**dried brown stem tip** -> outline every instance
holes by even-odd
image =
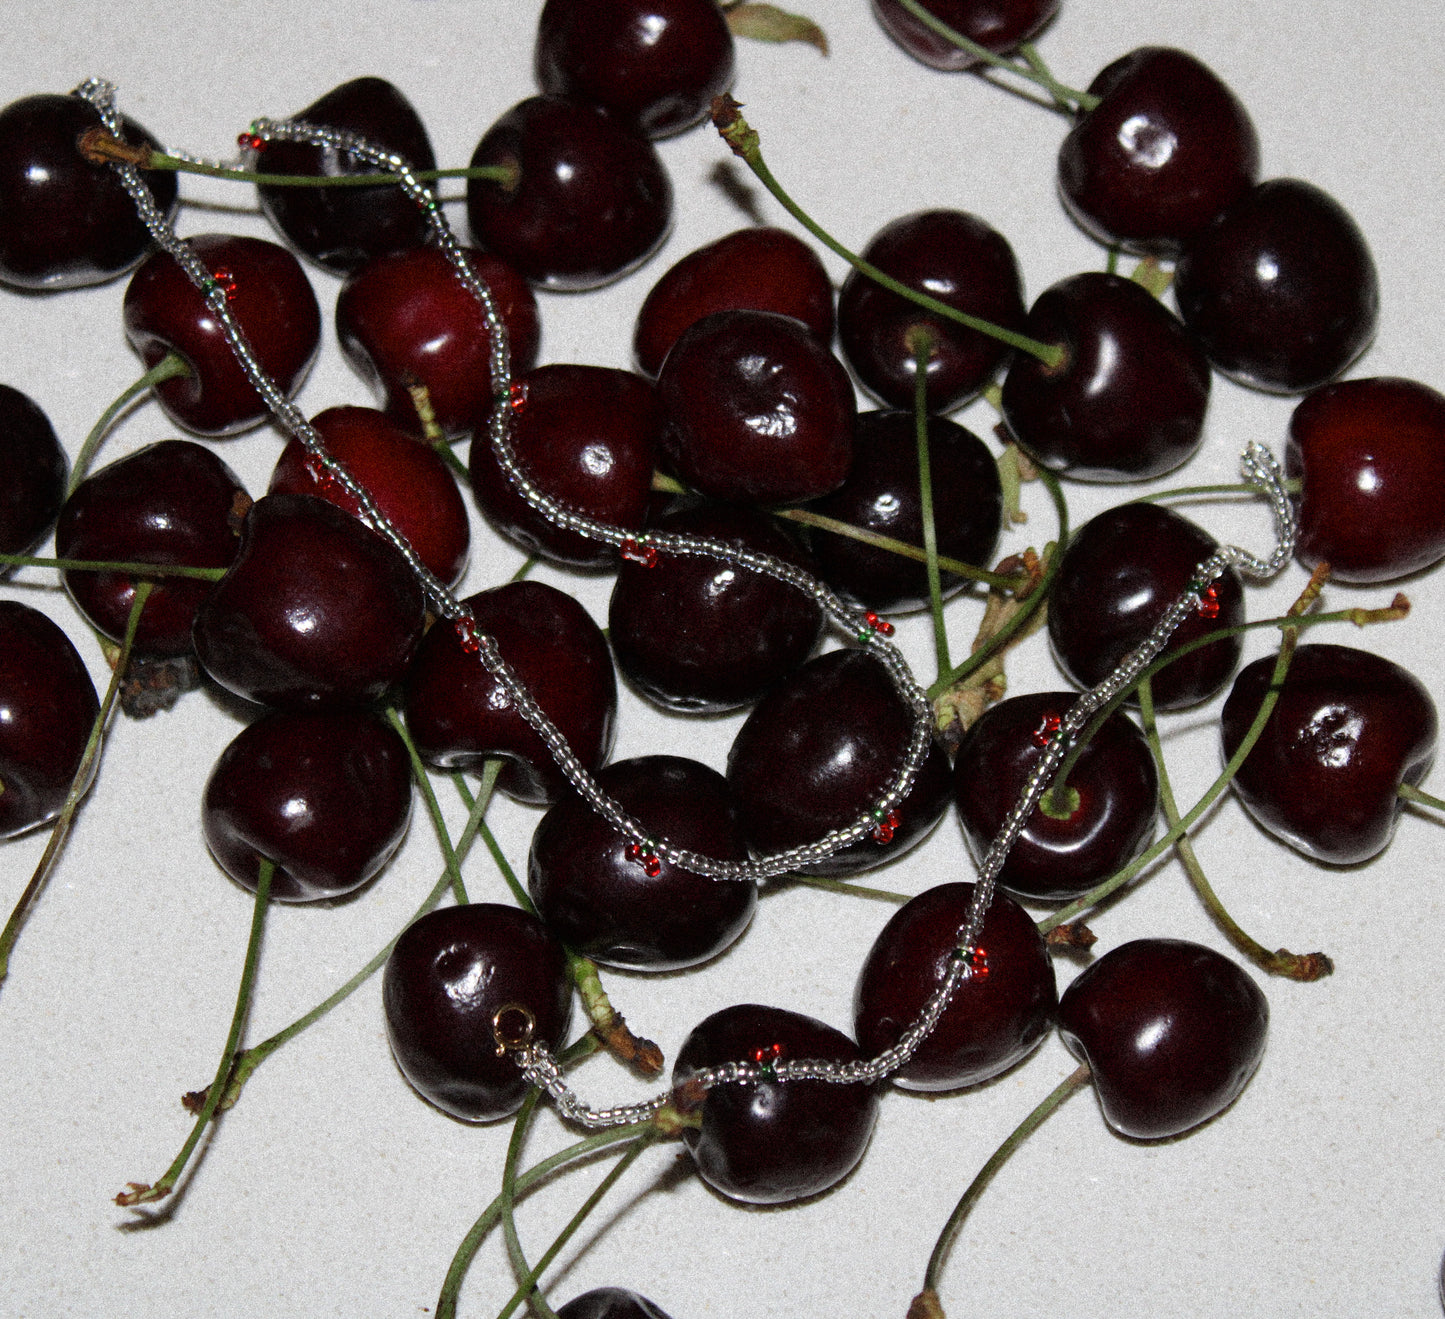
[[[115,137],[103,127],[97,126],[86,130],[77,140],[77,148],[88,161],[95,164],[121,163],[134,165],[143,168],[148,166],[153,153],[149,148],[130,145]]]
[[[1097,937],[1084,922],[1066,922],[1051,929],[1045,937],[1046,947],[1085,950],[1092,948],[1097,941]]]
[[[757,154],[759,147],[758,133],[752,130],[740,113],[741,104],[728,93],[724,93],[712,99],[711,116],[713,124],[736,155],[745,159]]]
[[[926,1288],[912,1299],[905,1319],[946,1319],[945,1312],[942,1307],[937,1292],[930,1288]]]

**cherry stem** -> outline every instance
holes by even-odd
[[[929,447],[927,397],[927,369],[934,347],[934,338],[925,327],[915,326],[908,333],[906,342],[914,360],[914,418],[920,493],[920,503],[923,545],[938,678],[952,670],[944,616],[931,477],[931,456]]]
[[[148,563],[136,561],[103,561],[10,554],[0,554],[0,565],[52,568],[65,571],[81,571],[106,572],[149,577],[178,577],[209,581],[219,581],[229,569],[218,567],[211,568]]]
[[[1238,950],[1266,972],[1299,981],[1315,981],[1333,972],[1333,961],[1321,951],[1299,956],[1284,948],[1272,952],[1246,933],[1226,909],[1209,882],[1187,833],[1176,840],[1175,849],[1192,886],[1222,931]],[[1156,722],[1151,679],[1143,678],[1138,687],[1141,722],[1158,770],[1161,803],[1166,822],[1170,826],[1176,825],[1180,817]]]
[[[84,478],[97,451],[117,418],[139,395],[172,378],[191,375],[191,370],[185,359],[172,350],[143,375],[124,390],[105,410],[85,438],[70,474],[66,494],[70,495]]]
[[[470,483],[470,472],[468,466],[459,459],[448,442],[444,433],[436,421],[428,387],[420,383],[407,386],[407,391],[411,399],[426,442],[443,460],[461,480]]]
[[[387,708],[386,718],[407,748],[413,774],[433,824],[446,865],[454,897],[459,905],[467,905],[469,899],[460,870],[460,863],[448,831],[437,799],[425,767],[404,723],[394,708]],[[478,828],[485,829],[485,821],[479,821]],[[468,802],[469,809],[474,803]]]
[[[1397,795],[1406,802],[1430,807],[1438,811],[1445,812],[1445,800],[1427,793],[1410,783],[1401,783],[1397,790]]]
[[[860,273],[885,288],[934,313],[1034,356],[1051,369],[1056,368],[1066,355],[1062,346],[1047,344],[968,314],[906,285],[847,249],[816,223],[784,190],[763,160],[757,135],[740,113],[740,104],[728,94],[714,98],[712,112],[713,123],[733,151],[786,210],[816,238]]]
[[[101,753],[106,729],[124,680],[141,614],[153,584],[144,581],[137,584],[123,639],[104,698],[94,720],[81,758],[44,850],[33,873],[0,934],[0,984],[8,975],[9,956],[27,917],[43,889],[68,837],[80,804],[93,781],[96,763]]]
[[[969,1184],[946,1223],[931,1253],[924,1276],[924,1290],[936,1295],[940,1273],[956,1236],[972,1207],[997,1172],[1021,1144],[1066,1100],[1089,1083],[1091,1076],[1089,1064],[1083,1063],[1071,1073],[1029,1113],[999,1146]],[[910,1316],[915,1312],[910,1306]]]
[[[225,1083],[234,1065],[249,1009],[259,956],[275,866],[272,860],[262,857],[254,899],[250,932],[233,1017],[216,1075],[190,1134],[173,1162],[155,1184],[128,1183],[128,1189],[115,1197],[115,1204],[128,1207],[160,1200],[171,1193],[202,1135],[214,1116],[225,1088]]]
[[[791,872],[786,878],[786,882],[800,884],[835,893],[844,893],[902,905],[911,900],[909,896],[890,891],[867,887],[849,882],[818,876],[810,876]]]
[[[1258,486],[1241,483],[1224,483],[1177,487],[1148,494],[1128,502],[1137,503],[1156,503],[1164,500],[1219,495],[1237,495],[1258,498],[1260,493]],[[1283,488],[1287,493],[1296,494],[1300,492],[1302,483],[1299,477],[1283,481]]]

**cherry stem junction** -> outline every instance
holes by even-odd
[[[1445,812],[1445,800],[1425,792],[1414,785],[1407,783],[1402,783],[1397,790],[1397,795],[1405,801],[1413,804],[1431,807],[1435,810]]]

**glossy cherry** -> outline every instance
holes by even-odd
[[[616,679],[606,641],[595,622],[575,599],[544,583],[525,580],[506,584],[469,597],[479,631],[494,638],[502,658],[510,665],[586,767],[595,772],[606,760],[612,745],[617,705]],[[519,712],[513,700],[452,625],[443,622],[430,630],[407,677],[403,701],[407,726],[424,760],[443,769],[480,769],[489,758],[498,757],[507,762],[497,784],[511,796],[536,805],[555,801],[568,782],[544,743]]]
[[[783,1083],[764,1081],[712,1086],[703,1101],[700,1128],[684,1127],[683,1140],[705,1182],[729,1198],[755,1204],[781,1204],[820,1193],[843,1179],[862,1158],[877,1116],[877,1087],[806,1080]],[[729,1062],[813,1058],[846,1063],[860,1058],[858,1047],[843,1033],[815,1019],[791,1011],[754,1005],[739,1005],[716,1012],[693,1029],[678,1052],[672,1075],[676,1086],[700,1069]]]
[[[854,463],[842,488],[808,505],[811,511],[918,547],[923,544],[923,514],[914,418],[910,411],[860,413],[854,431]],[[938,553],[977,566],[987,566],[997,542],[1002,518],[1002,492],[996,463],[983,441],[965,428],[943,417],[928,419],[928,451]],[[832,587],[873,610],[888,613],[927,607],[929,596],[925,564],[835,533],[814,529],[811,538],[822,576]],[[965,588],[967,579],[943,572],[941,585],[945,599]]]
[[[336,332],[344,355],[375,390],[393,424],[415,434],[422,429],[411,387],[424,384],[436,423],[448,437],[462,437],[483,426],[493,402],[490,369],[491,334],[478,301],[468,292],[446,256],[436,247],[425,246],[375,259],[348,276],[336,301]],[[524,372],[535,363],[540,339],[537,300],[527,282],[502,259],[474,248],[465,249],[475,271],[490,290],[507,331],[513,371]]]
[[[1056,14],[1060,0],[924,0],[923,8],[957,32],[996,54],[1006,54],[1038,34]],[[980,61],[921,22],[896,0],[873,0],[873,12],[884,29],[907,53],[935,68],[953,72],[978,66]]]
[[[203,668],[222,686],[246,699],[282,708],[319,708],[373,702],[406,672],[422,635],[425,603],[420,587],[399,551],[334,504],[305,494],[274,494],[257,501],[247,515],[236,560],[197,612],[192,637]]]
[[[1034,1051],[1053,1026],[1057,997],[1052,960],[1037,927],[1024,910],[1006,896],[996,895],[987,910],[967,977],[950,999],[938,1024],[913,1057],[890,1078],[904,1090],[941,1091],[979,1083],[1000,1074]],[[864,1054],[875,1055],[896,1044],[946,978],[967,921],[974,885],[952,882],[925,890],[897,911],[874,941],[857,982],[854,1001],[855,1032]]]
[[[271,895],[276,900],[298,902],[336,898],[355,891],[378,873],[398,847],[406,831],[412,807],[411,767],[405,743],[383,719],[365,710],[272,712],[248,726],[223,751],[205,787],[201,812],[203,831],[212,855],[233,879],[254,892],[262,859],[275,863]]]
[[[1064,796],[1067,815],[1051,795],[1029,816],[998,877],[999,885],[1021,900],[1057,902],[1076,899],[1135,857],[1152,837],[1158,812],[1159,786],[1152,754],[1137,725],[1117,711],[1092,736],[1069,772]],[[975,861],[982,860],[1075,698],[1072,693],[1049,692],[1015,696],[988,709],[968,730],[954,762],[954,790],[960,821]]]
[[[1065,990],[1059,1003],[1059,1032],[1072,1053],[1088,1063],[1105,1120],[1119,1134],[1138,1139],[1160,1139],[1180,1134],[1218,1114],[1236,1098],[1255,1071],[1263,1052],[1268,1024],[1268,1001],[1250,976],[1233,961],[1202,945],[1174,939],[1150,938],[1120,945],[1088,966]]]
[[[546,0],[539,19],[534,68],[542,92],[590,101],[634,124],[649,137],[663,137],[691,126],[706,117],[713,98],[731,87],[735,62],[733,37],[717,0],[619,0],[599,5],[590,0]]]
[[[619,669],[644,696],[665,708],[690,713],[715,713],[748,705],[811,654],[823,628],[823,613],[811,596],[767,575],[704,556],[645,552],[621,562],[609,607],[609,636]],[[699,536],[783,560],[808,571],[813,561],[763,512],[742,505],[704,505],[674,510],[652,525],[657,533]]]
[[[623,1288],[605,1287],[591,1290],[578,1296],[556,1310],[557,1319],[669,1319],[668,1315],[648,1299],[635,1292]]]
[[[1071,681],[1084,688],[1096,686],[1155,626],[1173,600],[1191,584],[1198,565],[1214,553],[1218,544],[1196,524],[1161,506],[1135,502],[1099,514],[1076,533],[1067,546],[1049,601],[1048,629],[1056,659]],[[1232,636],[1199,648],[1155,674],[1152,685],[1156,707],[1175,710],[1203,701],[1221,689],[1235,669],[1242,650],[1241,639]],[[1200,598],[1199,607],[1176,631],[1163,652],[1164,656],[1215,629],[1238,625],[1244,618],[1242,581],[1231,567]]]
[[[439,909],[419,918],[400,936],[387,962],[383,977],[382,998],[391,1050],[406,1079],[430,1102],[454,1117],[472,1121],[490,1121],[509,1116],[520,1107],[530,1087],[511,1056],[499,1056],[493,1031],[494,1016],[505,1010],[503,1029],[518,1029],[528,1013],[533,1024],[532,1037],[555,1051],[563,1044],[571,1014],[572,992],[565,951],[537,918],[515,907],[475,903]]]
[[[281,187],[259,183],[258,194],[264,214],[297,249],[331,271],[346,273],[357,269],[372,258],[423,244],[429,231],[425,215],[394,183],[370,187]],[[360,77],[331,90],[293,117],[311,125],[354,132],[384,150],[401,155],[417,171],[435,169],[436,162],[427,133],[416,111],[397,87],[380,77]],[[378,172],[349,153],[332,147],[280,140],[271,142],[252,158],[255,168],[266,173],[331,177]]]
[[[44,411],[29,397],[10,386],[0,385],[0,553],[24,554],[40,541],[52,526],[64,501],[68,466],[66,455]],[[9,571],[0,566],[0,578]]]
[[[1023,331],[1035,339],[1064,346],[1065,360],[1052,369],[1030,354],[1015,354],[1003,382],[1002,409],[1011,433],[1034,459],[1050,469],[1076,479],[1109,482],[1142,480],[1161,475],[1184,463],[1200,446],[1212,375],[1203,350],[1175,316],[1137,282],[1101,272],[1089,272],[1066,278],[1045,291],[1032,307]]]
[[[1330,643],[1298,646],[1270,719],[1232,784],[1245,808],[1265,829],[1319,862],[1350,865],[1367,860],[1387,847],[1405,803],[1397,793],[1402,784],[1419,785],[1434,758],[1438,724],[1435,705],[1427,689],[1409,671],[1376,654]],[[1222,740],[1226,759],[1238,749],[1270,685],[1274,657],[1257,660],[1241,671],[1222,710]]]
[[[1364,349],[1374,335],[1379,303],[1378,277],[1366,240],[1347,210],[1315,185],[1284,177],[1259,184],[1222,213],[1186,247],[1176,266],[1174,286],[1180,314],[1218,369],[1239,382],[1268,392],[1289,393],[1308,391],[1338,376]]]
[[[691,326],[674,345],[659,375],[658,386],[665,413],[662,450],[681,479],[702,493],[721,500],[775,504],[797,502],[829,493],[844,481],[852,461],[852,426],[857,411],[852,386],[842,365],[798,320],[767,311],[736,310],[712,314]]]
[[[255,425],[270,415],[265,402],[248,381],[225,337],[219,320],[172,256],[157,251],[133,275],[124,295],[123,315],[126,337],[149,370],[171,351],[181,355],[190,373],[161,382],[154,392],[164,411],[176,423],[197,434],[214,437],[231,435]],[[260,364],[288,396],[298,390],[319,347],[321,323],[316,297],[300,264],[288,250],[261,239],[220,234],[202,234],[186,241],[228,297],[228,307],[250,342]]]
[[[88,162],[78,150],[77,139],[88,130],[102,126],[99,114],[88,102],[75,95],[38,94],[21,98],[0,111],[0,228],[0,283],[31,290],[55,291],[106,282],[132,268],[150,247],[150,236],[112,166]],[[178,190],[174,174],[153,172],[146,177],[162,215],[173,213]],[[128,142],[159,150],[160,143],[128,117],[122,119],[122,135]]]
[[[15,600],[0,600],[0,838],[8,838],[54,818],[62,807],[81,762],[99,707],[99,699],[86,667],[69,638],[48,616]]]
[[[568,791],[547,811],[534,832],[528,864],[528,888],[544,922],[569,947],[601,964],[636,971],[676,971],[709,960],[738,939],[751,921],[758,897],[753,882],[715,881],[680,868],[629,843],[575,791]],[[673,845],[722,860],[743,861],[748,855],[724,778],[700,762],[667,754],[611,763],[597,774],[598,785],[651,833]]]
[[[1252,122],[1240,101],[1210,69],[1185,51],[1162,47],[1140,47],[1103,68],[1087,90],[1101,102],[1080,117],[1061,146],[1058,163],[1059,191],[1072,217],[1102,243],[1173,252],[1255,184],[1259,170],[1259,145]]]
[[[534,485],[570,510],[624,530],[639,527],[647,516],[662,424],[662,410],[653,384],[635,373],[596,366],[550,363],[518,377],[510,439],[517,460]],[[504,474],[486,432],[478,432],[470,448],[469,469],[476,503],[493,528],[529,552],[570,567],[611,568],[617,563],[615,545],[588,538],[553,523],[528,503]]]
[[[933,314],[853,270],[844,282],[837,307],[841,351],[866,388],[890,407],[912,408],[918,359],[912,335],[921,327],[934,341],[926,365],[928,411],[942,413],[959,407],[987,384],[1012,350],[995,338]],[[1018,333],[1025,320],[1022,279],[1008,240],[981,219],[964,211],[932,210],[910,214],[888,223],[870,242],[862,254],[867,261],[907,285],[965,313]]]
[[[1324,386],[1304,398],[1292,415],[1285,452],[1286,474],[1302,482],[1297,501],[1300,525],[1298,555],[1308,567],[1328,561],[1334,579],[1351,582],[1383,582],[1427,567],[1445,557],[1445,502],[1438,496],[1445,487],[1445,396],[1426,385],[1407,379],[1385,377],[1351,380]]]
[[[587,290],[609,282],[641,264],[662,241],[671,224],[672,188],[666,170],[651,143],[599,108],[577,99],[546,96],[529,98],[511,109],[483,136],[469,163],[474,167],[505,166],[516,171],[513,183],[474,179],[467,186],[468,217],[474,240],[510,263],[533,283],[557,290]]]
[[[745,308],[781,313],[802,321],[825,345],[831,342],[834,322],[833,289],[826,270],[813,249],[789,232],[764,225],[737,230],[682,257],[659,279],[648,294],[638,314],[633,343],[639,370],[655,378],[673,344],[692,325],[711,313]]]

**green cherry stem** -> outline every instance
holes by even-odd
[[[216,1113],[228,1077],[234,1064],[250,1005],[275,866],[271,859],[261,858],[254,900],[251,925],[236,1003],[225,1046],[205,1103],[197,1116],[191,1132],[175,1159],[155,1184],[128,1183],[128,1189],[116,1195],[115,1204],[128,1207],[160,1200],[171,1193],[202,1135]]]
[[[407,748],[414,778],[424,800],[442,851],[454,896],[459,905],[466,905],[469,900],[461,873],[459,860],[448,831],[438,802],[425,767],[404,723],[394,708],[387,708],[386,718]],[[477,828],[485,830],[485,822],[479,820]]]
[[[1259,499],[1259,488],[1243,483],[1222,483],[1177,487],[1142,495],[1129,503],[1154,503],[1172,499],[1199,498],[1215,496],[1246,496]],[[1284,489],[1290,494],[1299,494],[1302,482],[1297,478],[1284,481]]]
[[[910,899],[908,895],[818,876],[810,876],[791,872],[784,881],[789,884],[798,884],[830,892],[858,896],[900,905],[906,904]]]
[[[1407,783],[1402,783],[1397,790],[1397,795],[1406,802],[1418,805],[1426,806],[1445,813],[1445,800],[1425,792],[1414,785]]]
[[[782,187],[763,160],[758,135],[740,114],[740,103],[725,94],[714,99],[712,114],[714,125],[733,151],[786,210],[816,238],[860,273],[885,288],[934,313],[1034,356],[1050,368],[1056,367],[1065,355],[1063,347],[1041,342],[961,311],[904,284],[843,246],[809,216]]]
[[[106,572],[155,578],[162,577],[178,577],[209,581],[219,581],[229,569],[217,567],[212,568],[148,563],[136,561],[103,561],[7,554],[0,554],[0,565],[7,566],[42,567],[68,571],[83,571]]]
[[[67,496],[72,493],[84,478],[97,451],[117,418],[139,395],[172,378],[191,375],[191,369],[183,357],[173,351],[168,353],[154,366],[124,390],[103,412],[84,440],[71,472],[67,487]]]
[[[914,327],[907,335],[907,346],[914,358],[914,415],[923,545],[936,659],[937,675],[940,679],[952,670],[943,606],[931,473],[931,458],[928,433],[929,419],[927,408],[927,369],[934,347],[933,337],[925,327]]]

